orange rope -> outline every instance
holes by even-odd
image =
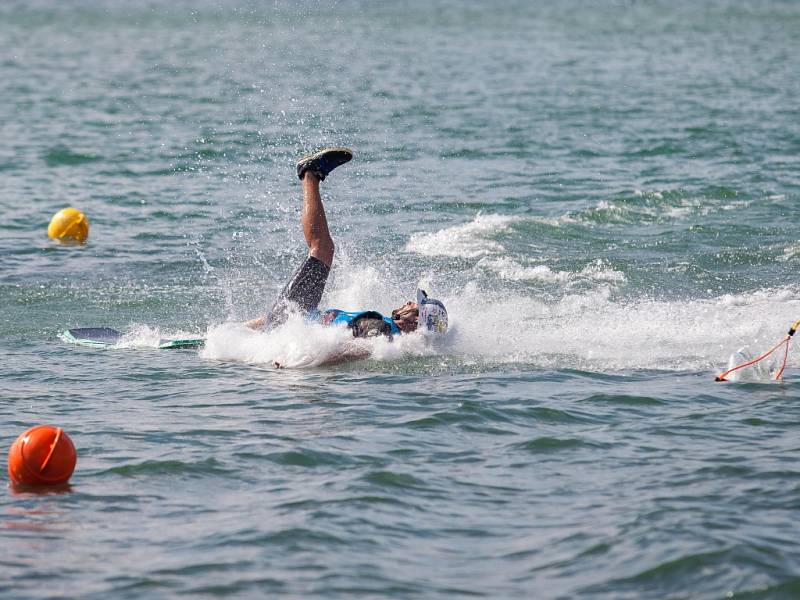
[[[726,381],[726,377],[731,373],[742,368],[752,365],[764,359],[784,344],[786,345],[782,364],[776,375],[775,380],[779,380],[786,366],[788,357],[788,352],[791,338],[800,327],[800,319],[792,324],[785,338],[771,349],[755,359],[734,367],[726,371],[714,379],[718,382]]]
[[[726,371],[715,378],[715,381],[726,381],[726,377],[731,373],[742,368],[749,366],[761,361],[771,354],[782,345],[787,343],[791,337],[789,335],[768,351],[755,359],[734,367]],[[788,345],[787,350],[788,352]]]
[[[774,380],[780,380],[783,372],[786,366],[788,357],[789,344],[788,342],[791,336],[787,336],[786,340],[787,342],[785,349],[783,360],[782,364]]]

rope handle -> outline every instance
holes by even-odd
[[[791,337],[794,335],[798,328],[800,328],[800,320],[798,320],[791,326],[788,332],[788,336]]]
[[[754,359],[731,368],[714,378],[716,382],[727,381],[726,377],[735,371],[757,363],[769,356],[776,350],[785,344],[785,349],[782,363],[776,375],[775,380],[780,380],[787,363],[789,346],[792,337],[800,326],[800,319],[792,324],[785,338],[765,353]]]

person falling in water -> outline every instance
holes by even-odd
[[[344,326],[351,330],[354,337],[394,336],[414,332],[418,330],[442,334],[447,331],[448,322],[446,309],[440,301],[428,297],[424,290],[416,289],[416,300],[410,300],[393,310],[389,318],[374,310],[346,311],[335,309],[318,310],[333,260],[335,247],[328,226],[320,191],[320,183],[336,168],[350,161],[354,155],[348,148],[327,148],[302,158],[297,161],[297,174],[302,183],[303,197],[301,223],[309,254],[284,288],[270,311],[245,324],[254,329],[269,330],[285,322],[291,310],[299,310],[309,320],[332,326]]]

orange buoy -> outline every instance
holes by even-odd
[[[31,485],[57,485],[67,483],[74,470],[77,460],[76,450],[69,436],[59,427],[48,425],[38,425],[27,430],[16,439],[9,450],[8,465],[9,477],[14,484]]]
[[[69,207],[59,210],[52,218],[48,227],[48,236],[61,242],[76,242],[81,244],[85,243],[89,233],[89,222],[87,217],[79,210],[73,207]]]

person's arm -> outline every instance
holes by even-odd
[[[244,325],[252,329],[257,330],[263,328],[268,321],[268,315],[263,315],[260,317],[244,322]]]

